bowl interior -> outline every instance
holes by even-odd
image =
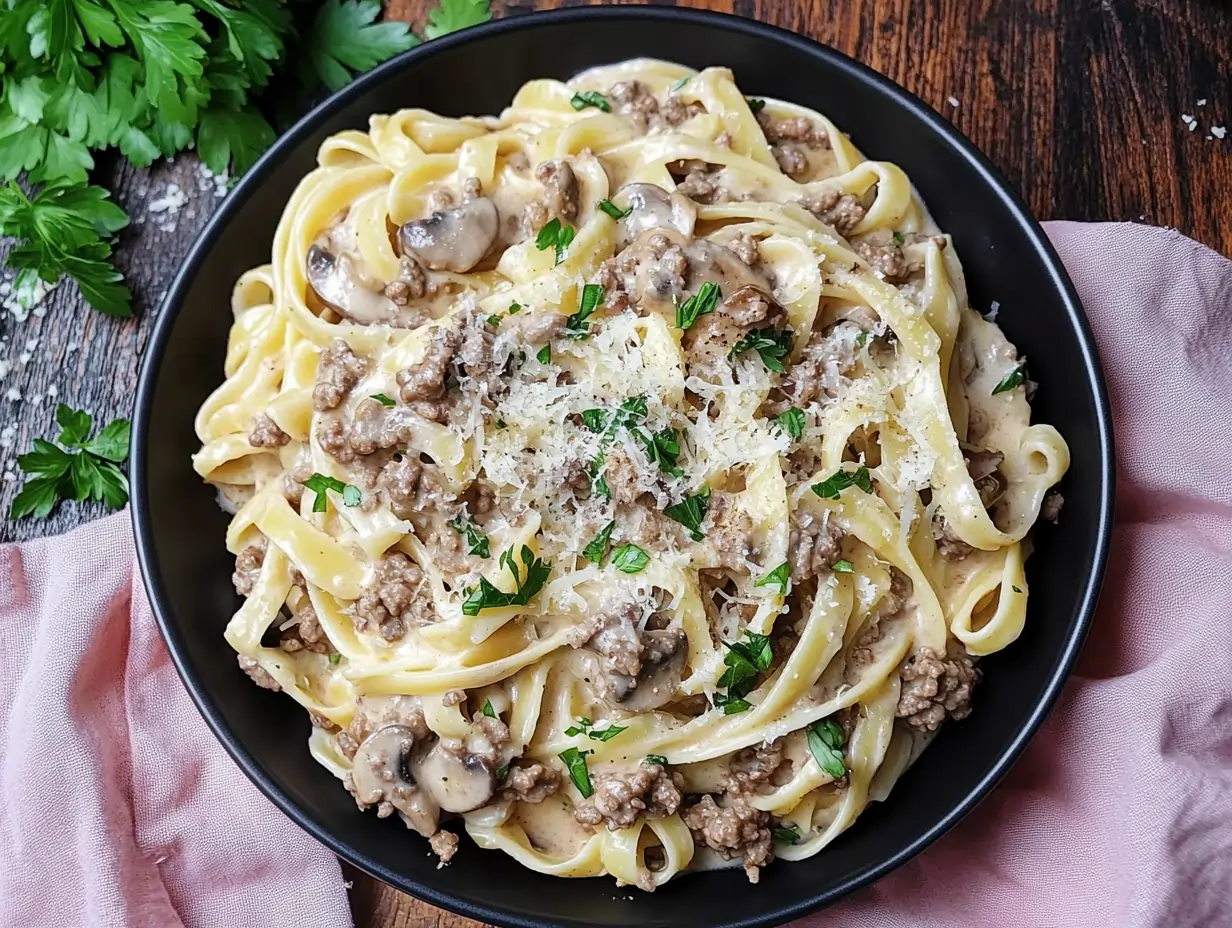
[[[669,10],[592,8],[511,20],[435,41],[371,74],[311,114],[243,180],[205,231],[171,292],[142,373],[134,450],[135,522],[148,589],[179,668],[207,719],[242,767],[298,822],[359,866],[407,891],[486,921],[510,925],[761,925],[778,923],[831,900],[904,860],[958,819],[1002,772],[1042,717],[1076,652],[1094,601],[1105,548],[1110,500],[1110,436],[1097,363],[1076,299],[1040,231],[972,149],[916,99],[844,57],[772,28],[724,17]],[[1032,375],[1041,385],[1034,405],[1036,420],[1054,423],[1070,443],[1074,463],[1063,487],[1067,501],[1062,523],[1041,529],[1027,570],[1033,585],[1028,627],[1019,642],[983,663],[986,673],[969,720],[949,726],[883,804],[871,806],[848,833],[810,861],[774,864],[752,888],[739,870],[689,875],[650,895],[615,888],[612,880],[562,880],[527,871],[499,852],[483,852],[466,843],[452,865],[439,871],[424,842],[396,821],[359,813],[348,793],[307,754],[308,718],[289,698],[253,687],[239,671],[221,632],[238,602],[229,580],[233,564],[222,545],[227,519],[188,463],[197,446],[192,425],[197,408],[221,379],[232,285],[242,272],[265,260],[283,206],[326,136],[344,128],[365,128],[368,115],[416,105],[450,115],[498,113],[523,81],[540,77],[567,78],[582,68],[636,56],[661,57],[699,68],[716,63],[732,67],[744,92],[791,100],[825,112],[871,157],[894,161],[906,170],[942,228],[953,235],[976,308],[1000,301],[999,322],[1032,363]]]

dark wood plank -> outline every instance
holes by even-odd
[[[1232,139],[1207,138],[1211,126],[1232,126],[1232,6],[1213,0],[784,0],[680,0],[680,4],[737,13],[798,31],[858,58],[906,87],[953,121],[1002,170],[1040,219],[1125,220],[1172,226],[1227,254],[1232,250]],[[0,394],[0,470],[12,472],[15,454],[28,449],[33,438],[50,434],[56,399],[90,410],[99,422],[130,413],[139,363],[159,301],[199,229],[220,201],[200,188],[195,158],[186,154],[175,163],[140,172],[110,161],[97,174],[135,218],[173,182],[189,194],[173,223],[151,216],[120,236],[119,260],[136,295],[137,319],[123,322],[104,318],[83,306],[71,284],[60,287],[45,303],[45,314],[19,322],[7,313],[0,318]],[[360,928],[473,928],[477,924],[439,911],[350,870],[352,907]],[[98,516],[101,508],[68,504],[47,520],[0,523],[0,542],[59,533]],[[421,26],[432,0],[386,0],[388,14]],[[543,8],[576,4],[575,0],[514,0],[496,3],[497,15],[520,15]],[[6,513],[18,481],[0,481],[0,503]],[[1199,128],[1191,132],[1181,120],[1182,113],[1198,118]],[[19,391],[21,400],[2,399],[10,388]]]

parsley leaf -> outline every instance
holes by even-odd
[[[845,743],[845,735],[841,726],[832,717],[814,723],[806,729],[807,742],[810,752],[820,767],[834,779],[838,779],[846,775],[848,771],[842,749]]]
[[[488,0],[441,0],[440,6],[431,11],[424,29],[425,38],[432,39],[487,22],[491,19]]]
[[[641,548],[632,544],[625,544],[616,548],[612,553],[612,564],[620,571],[629,574],[635,574],[644,570],[649,563],[649,555]]]
[[[664,767],[668,766],[668,760],[664,755],[649,754],[644,757],[644,763],[656,764]]]
[[[786,595],[790,587],[790,563],[785,561],[754,584],[755,587],[766,587],[771,588],[782,595]]]
[[[575,231],[572,226],[562,224],[559,218],[554,217],[541,228],[535,239],[536,249],[542,251],[552,247],[555,252],[555,264],[559,265],[563,260],[565,251],[574,238]]]
[[[652,464],[657,464],[661,470],[675,477],[683,476],[684,471],[676,464],[680,451],[678,430],[667,426],[652,437],[639,429],[631,429],[631,434],[642,446]]]
[[[327,88],[332,91],[340,89],[352,80],[354,72],[362,72],[418,44],[418,39],[411,33],[408,24],[398,21],[374,22],[382,10],[379,0],[325,0],[318,11],[307,37],[305,50],[313,70]]]
[[[545,345],[537,352],[536,357],[541,364],[549,364],[551,361],[551,347],[550,343]]]
[[[47,184],[31,198],[13,181],[0,190],[0,234],[21,240],[8,253],[7,264],[20,272],[17,277],[32,286],[35,275],[48,283],[55,283],[63,274],[74,278],[87,302],[106,315],[131,316],[131,293],[123,284],[121,275],[109,262],[112,247],[103,240],[126,226],[129,220],[120,208],[108,200],[108,193],[100,187],[85,185]],[[0,151],[7,141],[0,137]]]
[[[834,573],[845,573],[850,574],[854,572],[852,563],[848,560],[844,559],[840,559],[833,564],[831,568]]]
[[[589,331],[589,318],[603,302],[605,295],[604,286],[597,284],[584,284],[578,311],[567,318],[565,336],[576,339],[584,339],[588,337]]]
[[[349,509],[359,505],[362,499],[362,494],[359,488],[332,477],[318,473],[313,473],[304,483],[305,487],[314,491],[315,495],[312,512],[324,512],[327,508],[327,499],[325,494],[328,489],[342,494],[344,503]]]
[[[756,329],[751,331],[738,341],[728,354],[729,359],[733,359],[748,351],[756,351],[767,368],[778,373],[784,373],[784,367],[780,360],[790,352],[792,334],[791,330]]]
[[[201,114],[196,136],[196,146],[201,159],[213,173],[222,174],[232,164],[237,174],[245,172],[275,140],[275,131],[261,114],[250,110],[239,110],[211,107]]]
[[[721,294],[719,286],[711,281],[706,281],[701,286],[698,291],[684,302],[676,306],[676,326],[683,330],[689,329],[700,316],[713,312],[717,305]]]
[[[535,557],[529,546],[523,545],[520,552],[520,558],[526,569],[523,578],[510,548],[500,555],[500,564],[509,570],[514,577],[516,590],[512,592],[502,591],[485,578],[480,577],[478,586],[464,589],[466,597],[462,605],[463,614],[475,617],[482,609],[529,605],[530,601],[544,586],[551,572],[551,563]]]
[[[867,330],[862,330],[856,338],[855,343],[857,347],[863,348],[868,341],[869,333]]]
[[[598,208],[614,220],[618,221],[629,215],[633,210],[632,206],[623,210],[617,207],[611,200],[605,199],[598,202]]]
[[[610,545],[610,539],[616,524],[613,519],[585,546],[582,552],[582,557],[588,561],[602,567],[603,562],[607,555]]]
[[[30,476],[12,503],[9,517],[16,519],[29,515],[39,518],[47,517],[61,499],[73,499],[79,502],[89,499],[100,501],[113,510],[121,508],[128,502],[128,481],[117,465],[127,459],[130,428],[128,420],[115,420],[90,439],[92,419],[88,414],[59,403],[55,418],[61,429],[57,440],[63,448],[43,439],[34,439],[32,451],[16,458],[20,469]]]
[[[680,502],[667,507],[664,511],[665,515],[685,526],[689,531],[694,541],[702,541],[705,536],[701,531],[701,526],[705,519],[708,509],[710,494],[708,487],[699,493],[691,496],[687,496]]]
[[[765,106],[765,100],[757,98],[746,98],[746,102],[748,105],[751,112],[756,113],[762,110]]]
[[[574,737],[579,735],[588,733],[593,723],[588,717],[580,717],[575,725],[571,726],[565,730],[565,736]]]
[[[997,395],[1004,392],[1007,392],[1024,383],[1026,377],[1025,373],[1026,369],[1026,361],[1023,360],[1013,367],[997,385],[993,389],[991,395]]]
[[[468,554],[475,555],[484,558],[490,558],[490,549],[488,537],[479,531],[472,521],[460,515],[446,523],[467,540],[468,547]]]
[[[772,830],[773,839],[777,842],[789,844],[796,844],[800,839],[800,835],[794,826],[787,827],[783,826],[779,826]]]
[[[868,469],[865,465],[861,465],[851,471],[840,469],[820,483],[812,485],[812,489],[817,496],[826,499],[839,499],[842,490],[854,486],[866,493],[873,493],[873,485]]]
[[[486,700],[482,709],[482,713],[485,717],[494,718],[499,718],[491,703],[490,699]]]
[[[1024,592],[1016,585],[1011,585],[1012,590],[1016,593],[1020,594]]]
[[[805,416],[802,410],[792,407],[775,417],[774,421],[789,436],[796,439],[801,438],[805,424]]]
[[[594,794],[585,757],[593,751],[580,751],[574,747],[570,747],[558,755],[561,760],[565,764],[573,783],[583,798],[589,798]]]
[[[588,107],[595,107],[606,113],[611,111],[611,107],[605,96],[602,93],[594,91],[586,91],[573,94],[571,101],[571,105],[575,110],[580,111]]]
[[[341,659],[341,654],[338,652],[332,652],[329,656],[328,660],[331,665],[336,665],[340,663]]]
[[[723,644],[728,650],[724,657],[724,663],[727,668],[717,682],[718,688],[727,690],[727,694],[715,693],[714,704],[728,715],[750,710],[751,705],[745,698],[752,689],[759,674],[769,668],[773,659],[773,653],[768,636],[758,634],[745,630],[746,641]]]
[[[587,734],[590,739],[602,742],[607,742],[627,729],[627,726],[610,725],[603,729],[590,731]]]
[[[609,413],[605,410],[600,408],[585,409],[581,414],[583,423],[588,430],[595,433],[603,432],[606,429],[609,417]]]
[[[901,246],[905,243],[905,239],[903,235],[897,230],[893,232],[893,240],[896,244]]]
[[[383,407],[394,407],[396,404],[395,400],[382,393],[371,394],[371,398],[377,400]]]
[[[674,93],[686,86],[692,76],[685,76],[676,81],[669,89],[669,93]]]

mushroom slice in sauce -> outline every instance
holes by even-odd
[[[635,183],[626,185],[618,190],[616,196],[626,201],[632,211],[620,221],[621,227],[620,245],[623,246],[636,239],[644,232],[653,229],[677,229],[687,240],[693,236],[696,219],[696,207],[689,199],[680,194],[666,191],[656,185],[645,183]]]
[[[397,315],[397,307],[391,300],[365,286],[357,274],[350,258],[345,255],[339,256],[318,245],[312,245],[308,252],[306,262],[306,275],[309,283],[321,300],[342,314],[362,324],[370,324],[392,321]]]
[[[410,773],[408,766],[416,738],[410,728],[400,725],[384,726],[367,737],[356,751],[351,776],[355,798],[365,806],[386,802],[399,811],[407,825],[428,838],[438,830],[439,810],[437,802],[420,787]]]
[[[647,631],[641,635],[644,648],[642,669],[633,683],[616,702],[623,709],[630,712],[642,712],[658,709],[673,699],[683,678],[686,660],[688,655],[687,637],[681,628],[669,628],[661,630]]]
[[[499,214],[491,199],[478,197],[455,208],[435,211],[429,218],[407,222],[399,229],[399,243],[403,254],[413,256],[423,265],[434,270],[444,270],[460,273],[468,272],[483,259],[496,240],[499,229]]]
[[[494,775],[478,756],[464,753],[458,754],[447,749],[439,741],[427,754],[414,762],[413,767],[417,781],[439,806],[446,811],[461,813],[471,811],[487,803],[493,796],[495,789]]]

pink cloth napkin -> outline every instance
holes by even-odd
[[[1002,926],[1113,928],[1232,925],[1232,477],[1232,263],[1174,232],[1137,226],[1052,223],[1047,227],[1080,292],[1098,340],[1113,400],[1119,459],[1117,529],[1101,606],[1084,653],[1051,718],[1003,784],[955,829],[910,864],[830,910],[796,924],[815,928]],[[208,732],[175,675],[134,572],[127,516],[122,513],[56,539],[0,548],[0,727],[0,927],[121,928],[334,926],[351,924],[339,867],[333,856],[285,818],[245,779]]]

